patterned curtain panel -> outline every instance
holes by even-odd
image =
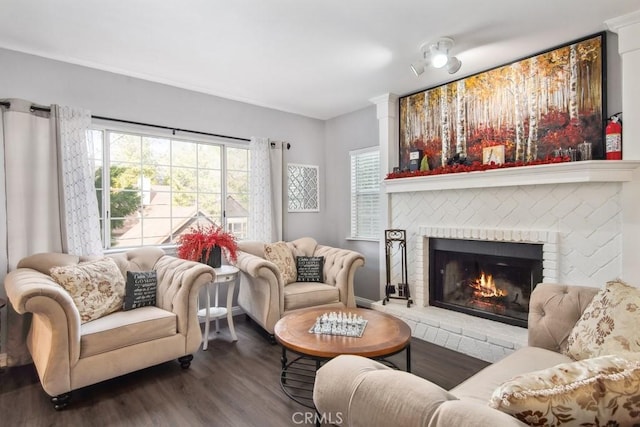
[[[252,137],[250,143],[250,192],[249,215],[248,237],[253,240],[263,241],[268,242],[272,242],[272,216],[271,193],[271,183],[270,176],[271,170],[269,156],[270,146],[268,138],[260,138]]]
[[[59,181],[61,192],[61,214],[64,220],[62,224],[63,252],[75,255],[102,255],[102,248],[100,230],[99,213],[92,170],[87,151],[86,134],[91,122],[91,116],[88,110],[66,106],[53,105],[51,112],[51,120],[55,122],[58,149],[60,154]]]
[[[282,148],[280,143],[271,144],[268,138],[260,138],[252,137],[250,144],[250,197],[248,237],[252,240],[272,242],[282,239]]]

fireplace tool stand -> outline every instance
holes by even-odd
[[[391,299],[398,299],[407,300],[407,307],[410,307],[413,302],[410,296],[410,291],[407,276],[407,259],[406,236],[406,230],[394,229],[385,230],[386,279],[385,296],[382,302],[383,306]],[[397,287],[391,283],[391,252],[395,243],[397,243],[401,253],[402,282],[397,284]]]

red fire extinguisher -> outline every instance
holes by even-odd
[[[622,160],[622,129],[619,113],[610,117],[605,131],[606,135],[606,160]]]

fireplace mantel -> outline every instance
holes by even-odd
[[[507,168],[494,170],[401,178],[384,180],[384,192],[393,193],[445,190],[536,185],[570,183],[605,182],[623,182],[632,181],[634,170],[640,166],[640,161],[623,160],[621,161],[593,160]]]

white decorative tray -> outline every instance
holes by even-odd
[[[309,329],[309,333],[331,335],[354,337],[361,337],[364,331],[368,321],[362,317],[350,312],[329,312],[317,317],[315,324]]]

